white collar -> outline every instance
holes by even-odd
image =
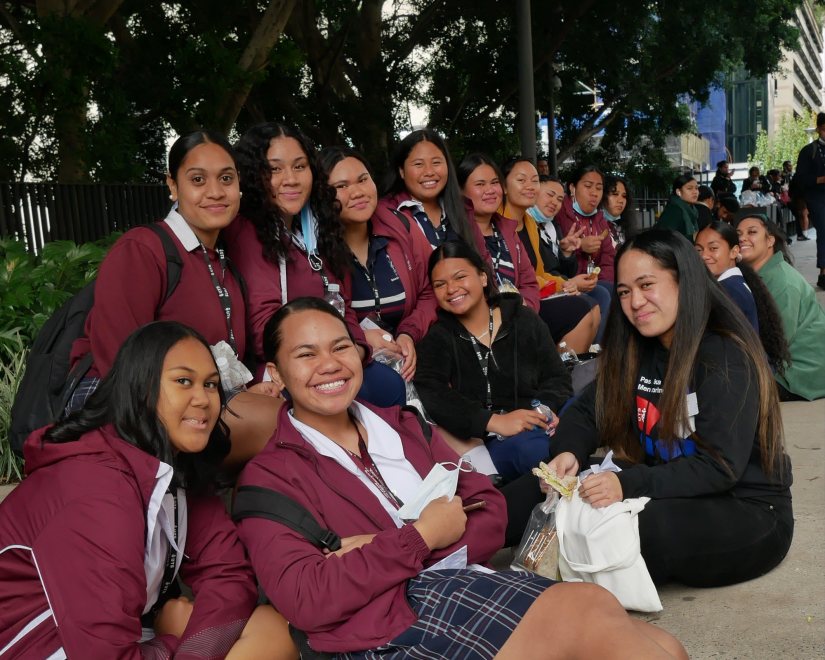
[[[741,270],[737,267],[732,267],[727,270],[716,279],[720,282],[731,277],[738,276],[743,277]]]
[[[426,212],[424,208],[423,203],[413,198],[402,202],[398,205],[397,210],[401,210],[404,208],[411,208],[415,211]],[[440,196],[438,199],[439,205],[441,208],[441,214],[442,218],[445,216],[443,200]]]
[[[353,401],[348,411],[366,428],[369,441],[369,449],[370,455],[383,457],[388,459],[401,460],[405,457],[398,433],[393,430],[384,420],[357,401]],[[348,453],[339,445],[320,432],[294,418],[294,409],[289,409],[289,415],[290,421],[303,438],[321,454],[334,459],[352,473],[356,475],[358,471],[355,464],[349,457]]]
[[[200,246],[200,242],[191,227],[186,221],[181,214],[177,212],[176,207],[172,208],[164,221],[179,240],[187,252],[191,252]]]

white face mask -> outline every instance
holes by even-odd
[[[446,496],[451,500],[456,491],[460,471],[472,472],[471,464],[463,458],[457,463],[436,463],[419,487],[413,498],[404,504],[398,511],[398,517],[404,521],[417,521],[423,509],[432,501],[441,497]],[[454,470],[447,470],[445,466],[456,466]],[[463,462],[466,467],[461,467]]]

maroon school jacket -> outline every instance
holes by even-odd
[[[507,245],[509,251],[515,267],[516,279],[515,285],[527,305],[535,311],[539,312],[540,302],[540,290],[534,269],[526,253],[521,240],[517,233],[518,221],[505,217],[498,213],[493,213],[492,220]]]
[[[106,376],[121,345],[133,331],[152,321],[178,321],[191,327],[203,335],[210,345],[229,340],[226,318],[199,246],[188,252],[168,225],[162,221],[161,226],[169,233],[177,247],[183,263],[180,280],[174,292],[166,302],[162,303],[167,284],[167,265],[162,243],[152,230],[142,227],[132,229],[119,238],[101,263],[95,285],[95,303],[86,320],[84,336],[74,341],[71,353],[71,365],[77,364],[91,349],[95,360],[87,376]],[[225,274],[225,286],[229,292],[232,305],[232,326],[239,357],[243,360],[246,343],[245,308],[242,291],[228,267]],[[216,250],[207,249],[216,277],[221,278],[220,262]]]
[[[406,295],[404,316],[397,329],[397,334],[405,333],[410,335],[416,343],[422,339],[436,319],[437,302],[427,273],[429,256],[431,251],[428,243],[425,248],[412,232],[417,230],[413,228],[412,223],[409,231],[400,223],[395,215],[385,207],[378,206],[371,220],[373,234],[388,238],[387,252],[402,282]]]
[[[492,261],[488,251],[482,234],[477,224],[474,220],[474,207],[471,201],[467,198],[463,198],[464,203],[467,214],[470,221],[478,252],[486,262],[492,266]],[[412,198],[406,191],[392,194],[379,200],[379,207],[396,210],[402,202],[411,200]],[[431,245],[413,217],[409,208],[404,208],[401,212],[405,214],[408,218],[411,226],[411,231],[415,236],[425,247],[428,255],[433,251]]]
[[[332,459],[317,453],[288,420],[289,402],[281,407],[277,430],[265,448],[246,466],[239,483],[266,487],[285,494],[309,510],[320,524],[343,537],[365,534],[377,534],[371,542],[340,557],[326,558],[318,548],[283,524],[260,518],[241,519],[238,532],[247,548],[260,585],[276,607],[296,628],[307,632],[312,648],[326,653],[373,649],[391,640],[415,622],[416,617],[405,597],[406,582],[464,545],[468,547],[468,563],[486,563],[503,544],[507,515],[505,500],[484,474],[461,472],[456,493],[464,500],[486,500],[486,506],[468,513],[466,531],[458,543],[432,553],[411,523],[398,529],[379,501],[360,480]],[[381,409],[361,401],[397,431],[402,439],[405,457],[424,478],[436,462],[458,462],[457,455],[434,429],[428,445],[416,416],[397,407]]]
[[[266,365],[263,350],[263,333],[265,325],[277,310],[286,302],[304,296],[324,298],[323,282],[320,275],[312,269],[306,256],[294,245],[289,246],[289,258],[286,264],[288,301],[282,300],[279,265],[266,259],[263,254],[263,249],[251,220],[238,215],[224,231],[230,257],[246,282],[249,309],[248,314],[249,328],[259,366],[256,381],[261,379]],[[340,284],[340,292],[346,304],[345,319],[356,342],[365,348],[368,362],[371,355],[371,349],[351,307],[351,280],[349,272],[341,282],[327,269],[327,275],[331,283]]]
[[[608,223],[599,209],[594,215],[589,217],[578,214],[573,207],[572,201],[569,196],[565,196],[562,207],[556,217],[563,235],[567,234],[573,224],[579,228],[584,227],[585,231],[584,235],[598,235],[608,229],[606,237],[602,241],[600,249],[592,255],[595,264],[601,268],[597,279],[610,282],[614,282],[614,263],[616,252],[609,230]],[[586,274],[588,261],[590,256],[580,249],[576,251],[578,265],[577,274]]]
[[[168,634],[142,644],[140,617],[148,600],[144,563],[147,511],[160,461],[121,439],[110,424],[70,443],[56,444],[41,441],[45,428],[33,433],[24,444],[25,469],[28,476],[0,505],[0,650],[11,644],[3,660],[62,658],[90,660],[193,660],[197,658],[222,658],[241,633],[258,600],[252,571],[234,527],[218,497],[187,498],[188,530],[180,576],[196,595],[192,616],[181,640]]]

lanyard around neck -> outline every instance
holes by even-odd
[[[503,241],[501,236],[494,224],[491,222],[494,234],[493,235],[498,248],[496,255],[492,259],[493,270],[500,284],[502,283],[502,279],[499,273],[499,268],[504,250]],[[492,344],[492,337],[491,342]]]
[[[323,266],[323,261],[316,251],[310,252],[306,244],[302,238],[286,229],[286,232],[290,239],[293,245],[297,247],[301,253],[305,255],[312,270],[318,273],[322,280],[324,289],[324,296],[328,293],[330,281]],[[286,282],[286,272],[284,263],[281,274],[282,284]],[[283,302],[286,303],[285,299]]]
[[[359,444],[358,442],[360,456],[348,450],[345,450],[353,461],[364,473],[396,510],[400,509],[404,504],[390,489],[370,455],[365,442],[358,426],[354,419],[352,420],[358,434]]]
[[[492,405],[491,386],[488,375],[489,358],[493,353],[493,311],[491,307],[489,310],[489,329],[490,345],[488,353],[482,357],[478,341],[474,335],[470,333],[470,339],[485,378],[486,384],[486,408],[492,411]],[[493,355],[494,363],[495,359]]]
[[[198,239],[199,244],[214,287],[224,311],[228,330],[228,334],[230,346],[237,356],[237,347],[231,323],[232,309],[231,297],[225,285],[226,279],[226,260],[225,253],[222,247],[216,245],[216,250],[218,254],[221,266],[222,275],[221,282],[219,282],[206,249],[202,242]]]

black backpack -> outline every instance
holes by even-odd
[[[321,526],[309,511],[289,497],[271,489],[257,486],[240,486],[234,502],[232,512],[232,519],[236,522],[245,518],[258,517],[278,522],[299,533],[316,546],[320,548],[326,548],[333,552],[341,548],[341,539],[336,533]],[[331,660],[333,654],[316,651],[310,647],[306,633],[295,628],[290,623],[289,630],[290,634],[299,651],[301,660]],[[431,443],[432,429],[415,406],[402,406],[402,410],[415,413],[427,443]]]
[[[24,376],[19,386],[11,411],[11,422],[9,430],[9,440],[11,448],[20,455],[26,438],[34,431],[59,420],[77,386],[93,364],[94,358],[90,351],[72,370],[70,366],[70,355],[74,341],[83,336],[86,319],[94,304],[94,293],[95,281],[93,280],[60,307],[43,326],[37,336],[27,359]],[[158,236],[163,246],[167,265],[167,287],[161,306],[167,301],[179,284],[183,265],[179,252],[169,233],[160,227],[160,223],[145,225]],[[229,263],[230,267],[246,299],[245,283]]]

